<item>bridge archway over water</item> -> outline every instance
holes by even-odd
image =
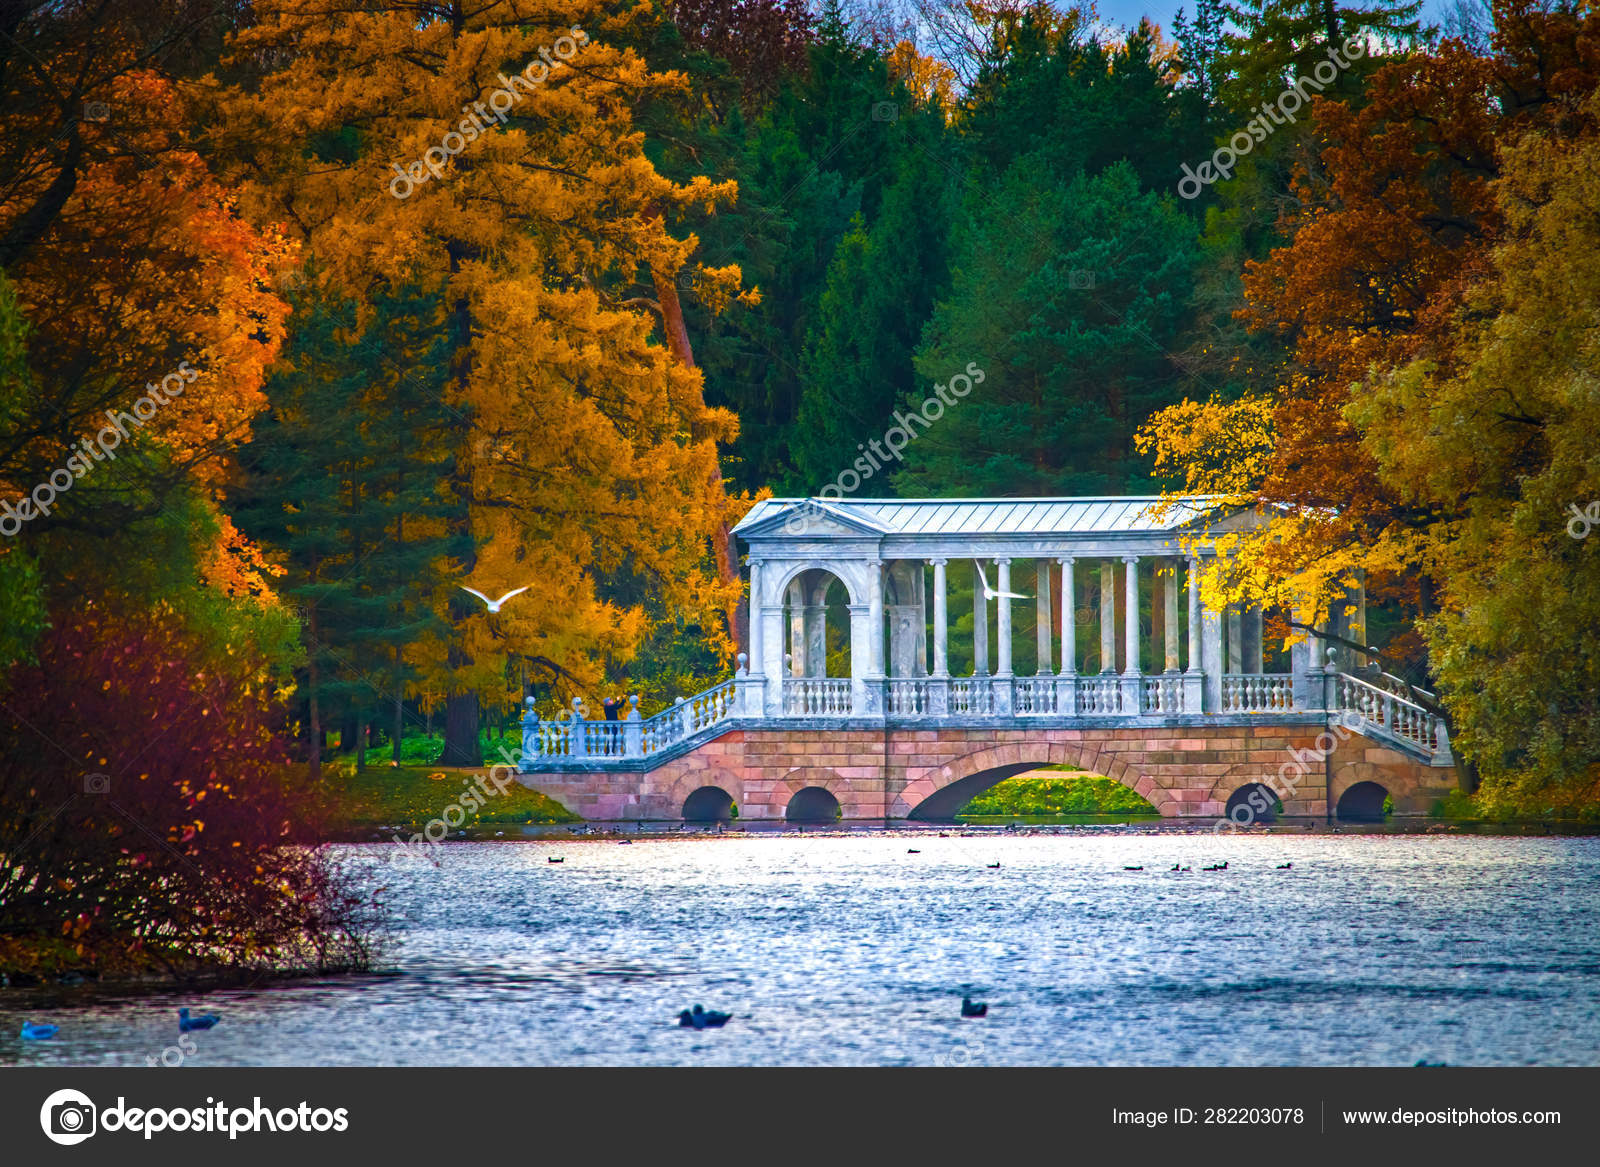
[[[1175,814],[1173,794],[1151,781],[1120,759],[1103,766],[1097,765],[1101,755],[1062,743],[1042,743],[1035,745],[1008,745],[981,749],[951,761],[938,770],[908,783],[896,803],[896,814],[917,821],[950,821],[969,800],[1008,778],[1051,764],[1072,764],[1084,775],[1109,778],[1138,793],[1161,815]]]
[[[1249,782],[1239,787],[1229,796],[1224,808],[1224,816],[1241,825],[1259,822],[1274,822],[1281,810],[1281,801],[1276,793],[1260,782]]]
[[[1346,821],[1381,822],[1385,819],[1384,804],[1391,794],[1383,785],[1372,781],[1360,781],[1349,787],[1339,798],[1336,808],[1336,818]]]
[[[719,786],[703,786],[693,791],[684,801],[682,808],[682,818],[687,822],[728,822],[732,820],[732,814],[735,803],[733,796]]]
[[[828,789],[818,786],[808,786],[798,790],[789,801],[786,812],[788,822],[814,824],[833,824],[841,818],[841,806],[838,798]]]

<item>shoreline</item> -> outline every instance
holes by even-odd
[[[1000,821],[924,822],[863,820],[844,823],[799,824],[782,821],[728,821],[720,825],[666,820],[598,820],[581,823],[489,823],[457,829],[439,843],[614,840],[621,839],[697,839],[739,837],[921,837],[936,834],[960,835],[1094,837],[1106,835],[1271,835],[1278,836],[1347,835],[1546,837],[1588,837],[1600,835],[1600,823],[1564,821],[1516,820],[1503,822],[1410,816],[1373,822],[1296,818],[1216,830],[1217,819],[1199,821],[1106,816],[1100,821],[1082,821],[1095,816],[1064,816],[1054,819],[1037,816]],[[324,843],[342,845],[392,844],[397,833],[407,840],[418,829],[356,825],[327,838]]]

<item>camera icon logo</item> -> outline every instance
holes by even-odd
[[[110,785],[110,776],[102,772],[95,772],[86,775],[84,781],[84,793],[94,795],[103,795],[109,793]]]
[[[1095,285],[1095,274],[1092,270],[1074,269],[1068,272],[1068,285],[1071,290],[1092,290]]]
[[[97,1133],[97,1107],[83,1092],[64,1088],[49,1095],[41,1108],[40,1119],[42,1128],[47,1137],[59,1145],[77,1145]]]
[[[109,103],[102,101],[85,101],[83,120],[90,122],[109,122]]]
[[[899,107],[895,102],[883,101],[872,104],[871,110],[871,120],[881,122],[890,123],[897,122],[899,115]]]

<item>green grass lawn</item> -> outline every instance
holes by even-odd
[[[441,818],[449,805],[457,802],[465,812],[462,828],[476,825],[577,822],[581,820],[558,803],[513,781],[501,795],[492,782],[484,781],[492,796],[484,800],[475,782],[470,785],[483,804],[475,811],[461,797],[476,770],[408,765],[370,764],[358,774],[352,761],[340,761],[324,768],[324,782],[338,795],[332,824],[336,829],[364,832],[391,825],[416,832],[432,819]]]
[[[1096,815],[1119,816],[1158,813],[1147,801],[1115,780],[1083,773],[1066,766],[1043,766],[1034,771],[1005,780],[974,798],[958,813],[958,817],[1034,817],[1058,815]],[[1043,771],[1055,772],[1044,777]]]

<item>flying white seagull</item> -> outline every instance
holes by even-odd
[[[1029,597],[1013,592],[1002,592],[994,590],[990,587],[980,561],[974,561],[979,574],[985,600],[991,600],[1001,597],[1020,599],[1025,599]]]
[[[473,588],[462,586],[462,590],[467,591],[481,600],[486,604],[489,613],[498,613],[508,600],[518,594],[527,590],[532,585],[527,585],[506,593],[497,600],[493,600]]]

